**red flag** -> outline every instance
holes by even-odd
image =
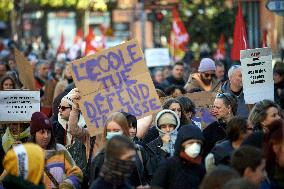
[[[235,21],[234,29],[233,42],[233,46],[231,52],[231,59],[234,61],[239,61],[240,59],[240,50],[243,50],[248,48],[245,25],[243,18],[242,9],[240,2],[239,0],[238,3],[238,9]]]
[[[214,56],[214,59],[217,60],[223,60],[225,57],[225,38],[223,33],[222,33],[219,40],[218,44],[218,48]]]
[[[186,49],[185,46],[188,42],[189,40],[189,36],[183,23],[179,16],[179,15],[176,9],[174,9],[173,12],[173,20],[172,31],[174,32],[175,36],[175,42],[178,47],[184,50]]]
[[[262,47],[267,47],[268,46],[267,41],[267,37],[268,33],[267,29],[265,29],[263,30],[262,41]]]
[[[70,60],[74,60],[79,57],[81,51],[83,39],[83,35],[82,28],[80,28],[77,32],[76,36],[75,36],[73,44],[70,48],[68,53],[67,56]]]
[[[56,54],[63,53],[65,52],[64,41],[64,35],[63,30],[61,33],[60,42],[59,46],[58,46]]]
[[[85,53],[84,51],[85,56],[91,54],[95,53],[97,50],[93,44],[94,40],[95,40],[95,36],[93,32],[93,30],[90,26],[89,29],[87,37],[86,35],[85,43],[86,41],[85,49]]]
[[[172,28],[169,41],[170,51],[174,61],[176,61],[184,56],[186,49],[186,44],[187,44],[189,40],[189,36],[183,23],[179,16],[179,15],[176,9],[173,9],[173,19]]]
[[[74,44],[78,44],[77,43],[81,42],[81,41],[83,38],[83,33],[82,28],[79,28],[74,39]]]

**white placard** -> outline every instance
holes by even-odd
[[[271,48],[257,48],[255,49],[241,50],[240,57],[241,55],[242,74],[243,86],[244,96],[246,104],[253,104],[260,101],[265,99],[274,100],[274,83],[273,79],[272,58],[272,53]]]
[[[23,122],[30,121],[31,117],[34,112],[40,111],[40,92],[38,91],[0,91],[0,121],[3,122]]]
[[[150,48],[145,50],[145,55],[146,63],[148,67],[163,66],[169,66],[171,61],[170,59],[169,52],[168,48]]]

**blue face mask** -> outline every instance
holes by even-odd
[[[121,131],[117,132],[107,132],[106,139],[109,140],[113,137],[119,135],[123,135],[123,132]]]

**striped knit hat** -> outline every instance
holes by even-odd
[[[36,144],[30,143],[24,143],[26,144],[21,144],[16,146],[12,149],[9,150],[4,158],[3,162],[4,168],[8,173],[9,174],[14,176],[19,177],[32,183],[36,185],[38,185],[39,184],[43,174],[44,168],[45,156],[44,151],[41,147]]]

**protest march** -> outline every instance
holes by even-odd
[[[200,46],[200,53],[195,57],[196,47],[189,48],[188,43],[194,41],[186,31],[191,31],[186,24],[195,22],[183,23],[183,17],[190,17],[195,5],[202,1],[192,1],[187,10],[172,8],[172,4],[138,1],[149,10],[145,21],[143,11],[133,10],[136,14],[132,18],[135,23],[139,18],[144,22],[140,30],[148,28],[148,21],[156,18],[153,35],[162,34],[167,10],[171,13],[172,24],[168,46],[161,43],[155,47],[147,47],[147,35],[130,36],[116,44],[105,46],[106,27],[100,26],[101,37],[96,39],[95,32],[89,26],[89,33],[78,47],[78,34],[68,50],[64,48],[64,37],[62,32],[57,51],[38,40],[21,43],[15,39],[9,39],[8,43],[2,43],[0,18],[0,159],[0,189],[172,189],[284,189],[284,66],[283,57],[279,58],[284,51],[284,37],[282,42],[283,47],[277,55],[276,49],[264,40],[262,46],[254,46],[246,39],[241,2],[231,3],[232,7],[237,8],[231,14],[236,13],[232,42],[228,44],[231,57],[226,54],[223,33],[215,53],[211,52],[206,46]],[[283,2],[267,1],[266,8],[280,14],[284,6]],[[53,13],[45,18],[57,22],[51,15],[65,17],[65,14]],[[23,21],[23,28],[30,28],[28,21]],[[126,16],[121,12],[112,12],[119,17]],[[46,2],[51,10],[57,5]],[[90,1],[94,7],[100,5],[97,1]],[[150,10],[157,15],[148,15]],[[21,11],[14,8],[18,16]],[[252,27],[248,36],[252,37]],[[245,13],[250,14],[247,6]],[[156,36],[155,40],[163,40]],[[41,16],[38,12],[34,17]],[[110,0],[106,5],[112,5]],[[95,40],[90,43],[89,38]]]

